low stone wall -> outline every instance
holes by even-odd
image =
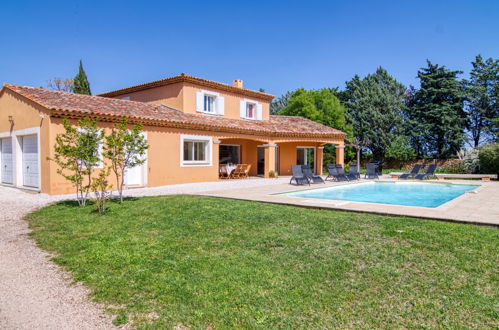
[[[457,165],[461,160],[457,159],[421,159],[409,161],[404,163],[398,160],[385,160],[383,167],[385,169],[401,169],[408,170],[412,169],[415,164],[423,164],[426,168],[429,164],[433,164],[436,161],[438,168],[449,168]],[[366,164],[372,160],[361,160],[361,166],[365,168]]]

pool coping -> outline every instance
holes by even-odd
[[[325,185],[315,186],[297,186],[286,184],[280,184],[249,188],[220,191],[204,192],[198,195],[253,201],[302,207],[306,208],[325,209],[375,214],[389,216],[408,217],[473,224],[499,227],[499,200],[495,200],[493,196],[499,196],[499,182],[486,182],[467,180],[446,180],[445,182],[433,180],[426,180],[425,183],[440,184],[462,184],[479,186],[473,190],[478,193],[465,193],[435,208],[376,203],[321,199],[287,196],[281,194],[329,187],[354,184],[361,182],[367,182],[373,180],[361,180],[353,182],[329,182]],[[384,178],[376,181],[383,182],[396,182],[396,180]]]

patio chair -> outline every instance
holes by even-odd
[[[240,173],[240,177],[243,178],[249,178],[249,172],[251,168],[251,164],[243,164],[242,172]]]
[[[360,179],[360,174],[358,170],[358,168],[356,164],[351,164],[349,169],[349,173],[347,175],[348,179],[351,180],[356,180]]]
[[[378,160],[374,160],[368,163],[370,164],[374,164],[376,166],[375,171],[378,176],[381,175],[382,175],[382,171],[384,163],[383,161]]]
[[[229,174],[227,166],[227,164],[220,164],[219,167],[219,178],[222,179],[228,179],[230,174]]]
[[[428,177],[434,177],[435,175],[435,170],[437,169],[437,165],[436,164],[432,164],[430,165],[429,165],[425,172],[425,173],[418,174],[413,178],[420,180],[422,180]]]
[[[230,178],[235,179],[240,179],[244,172],[244,168],[243,164],[237,164],[235,169],[230,173]]]
[[[326,176],[326,181],[329,179],[336,181],[349,181],[347,176],[344,174],[340,174],[338,171],[338,167],[337,169],[336,164],[327,164],[328,171],[329,173],[327,177]]]
[[[310,181],[309,180],[303,173],[301,165],[292,165],[292,173],[293,175],[291,179],[290,180],[290,184],[292,183],[293,179],[294,179],[297,185],[302,185],[306,184],[310,185]]]
[[[422,167],[422,164],[416,164],[412,169],[410,172],[402,173],[404,174],[400,175],[398,179],[407,179],[411,177],[415,177],[419,172]]]
[[[309,166],[307,165],[302,165],[302,171],[304,175],[308,178],[311,183],[325,183],[324,178],[323,180],[321,176],[315,175],[313,174]]]
[[[369,163],[366,165],[367,173],[365,174],[365,178],[370,179],[379,179],[376,169],[378,167],[373,163]]]

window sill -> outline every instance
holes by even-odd
[[[200,163],[192,162],[182,162],[181,165],[181,167],[208,167],[212,166],[212,164],[208,162],[198,162]]]

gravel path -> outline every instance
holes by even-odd
[[[27,224],[22,218],[28,212],[52,202],[68,198],[68,196],[53,196],[31,193],[8,187],[0,186],[0,329],[113,329],[111,316],[103,313],[103,307],[88,300],[88,290],[80,284],[76,284],[71,281],[71,276],[49,260],[50,256],[37,247],[28,235],[29,231]],[[228,180],[219,182],[187,184],[150,188],[133,189],[126,192],[126,196],[151,196],[173,194],[183,194],[232,189],[238,189],[287,182],[289,178],[280,178],[276,180],[255,179],[245,180]]]

